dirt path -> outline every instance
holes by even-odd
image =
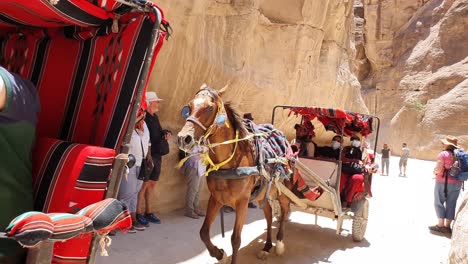
[[[296,264],[307,263],[422,263],[428,264],[445,263],[451,242],[448,237],[431,234],[426,227],[435,223],[436,218],[433,206],[433,183],[432,174],[433,162],[409,160],[408,177],[398,177],[398,157],[391,157],[390,176],[375,175],[373,185],[374,198],[371,198],[369,222],[365,239],[359,243],[353,242],[351,236],[351,221],[345,221],[342,235],[336,235],[336,222],[325,218],[319,218],[318,226],[314,226],[314,216],[295,211],[291,216],[291,222],[287,224],[285,239],[286,251],[284,256],[279,257],[272,253],[267,261],[256,260],[256,252],[262,248],[264,241],[266,224],[260,209],[249,209],[247,223],[243,229],[239,263],[243,264],[264,263],[292,263]],[[118,263],[153,263],[157,264],[190,263],[196,264],[207,263],[216,263],[215,259],[211,258],[199,238],[198,232],[203,220],[194,220],[182,216],[182,211],[163,216],[163,224],[149,227],[146,231],[135,234],[119,234],[114,237],[109,253],[110,257],[98,257],[97,264]],[[225,214],[227,231],[225,239],[221,237],[219,219],[216,220],[211,233],[214,244],[223,248],[229,256],[232,252],[230,242],[234,217],[233,213]]]

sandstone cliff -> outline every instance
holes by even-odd
[[[270,122],[272,107],[279,104],[313,105],[345,108],[361,112],[368,112],[360,94],[360,84],[349,68],[354,57],[353,30],[353,0],[291,0],[287,2],[280,0],[176,0],[165,2],[158,2],[163,8],[174,29],[174,35],[163,47],[152,76],[151,89],[156,90],[159,96],[164,99],[160,115],[163,127],[171,129],[175,135],[184,123],[180,115],[181,108],[193,95],[203,82],[218,88],[230,84],[225,98],[235,103],[239,112],[252,112],[256,122]],[[175,140],[171,140],[172,153],[163,158],[164,168],[156,197],[158,210],[164,211],[182,207],[185,194],[185,180],[174,167],[177,160]],[[287,132],[292,130],[292,122],[285,122],[279,119],[277,124]]]
[[[439,140],[447,134],[458,136],[461,144],[468,148],[468,124],[465,117],[468,113],[468,30],[468,3],[463,0],[399,0],[395,1],[383,0],[363,0],[357,1],[357,26],[363,25],[357,33],[357,59],[354,65],[363,89],[364,98],[371,113],[380,116],[383,122],[382,143],[387,141],[397,155],[403,141],[408,143],[414,158],[433,159],[441,148]]]

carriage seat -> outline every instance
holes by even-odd
[[[325,160],[310,158],[299,158],[299,160],[318,175],[322,179],[326,182],[329,180],[330,186],[335,187],[337,178],[338,162],[330,160]],[[303,175],[304,180],[308,186],[317,186],[317,184],[309,178]]]
[[[38,137],[33,152],[33,177],[34,203],[34,210],[46,213],[59,212],[74,214],[84,207],[104,199],[106,189],[115,155],[114,149],[74,143],[46,137]],[[84,263],[89,255],[89,244],[92,238],[89,234],[62,242],[55,242],[54,247],[53,263],[60,263],[72,260],[76,263]],[[61,259],[61,256],[66,256],[66,259]]]

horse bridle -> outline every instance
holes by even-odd
[[[216,100],[217,99],[221,101],[217,103],[218,106],[217,113],[212,123],[208,128],[204,125],[196,118],[192,115],[188,116],[185,121],[189,121],[197,125],[201,128],[202,128],[205,133],[200,137],[199,141],[202,142],[206,142],[209,137],[211,136],[214,129],[224,124],[229,127],[228,123],[226,122],[227,118],[224,107],[224,104],[220,98],[216,98],[215,99],[211,93],[204,89],[205,90],[201,90],[195,95],[204,95]]]

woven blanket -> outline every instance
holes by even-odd
[[[287,164],[279,163],[268,163],[268,159],[287,158],[293,153],[291,147],[285,135],[270,124],[256,124],[249,120],[245,121],[250,133],[256,134],[255,142],[258,152],[258,159],[259,165],[267,171],[271,175],[276,172],[278,172],[282,178],[287,178],[290,174]]]

